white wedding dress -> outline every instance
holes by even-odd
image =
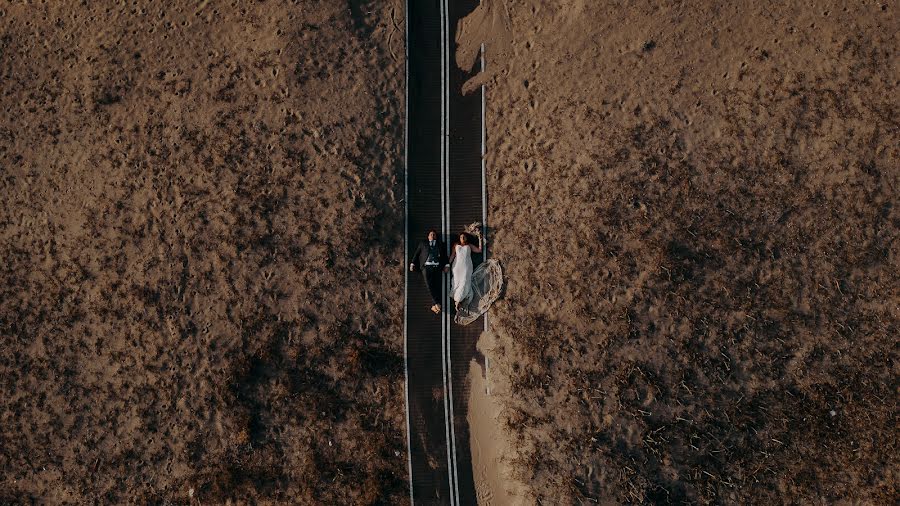
[[[458,303],[462,303],[469,299],[472,295],[472,284],[473,264],[471,256],[471,249],[470,245],[458,245],[456,248],[455,257],[452,268],[451,298]]]

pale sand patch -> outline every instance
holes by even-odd
[[[482,366],[472,360],[470,365],[469,378],[471,383],[469,403],[468,422],[470,427],[472,464],[478,504],[495,506],[533,504],[528,498],[526,485],[512,477],[511,461],[515,455],[515,449],[508,435],[503,429],[500,419],[501,407],[498,396],[487,395],[487,383]],[[479,348],[483,348],[484,341],[494,342],[489,333],[484,333],[479,341]],[[491,384],[492,389],[496,389],[497,385]]]

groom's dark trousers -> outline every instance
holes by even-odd
[[[436,240],[433,251],[428,240],[419,243],[410,260],[410,264],[422,271],[426,285],[433,300],[434,304],[442,305],[442,298],[441,287],[443,269],[448,265],[448,259],[446,253],[446,249],[443,242]],[[432,261],[439,263],[435,266],[429,265],[425,265],[428,261],[430,256]]]
[[[441,290],[442,286],[442,276],[443,268],[439,266],[434,266],[428,265],[424,267],[423,273],[426,285],[435,304],[442,304]]]

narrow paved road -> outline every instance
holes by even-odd
[[[442,0],[410,0],[407,4],[407,52],[406,185],[406,260],[410,257],[416,246],[430,228],[441,230],[445,211],[443,203],[444,183],[443,135],[444,131],[443,60],[446,49],[442,43],[443,23]],[[420,272],[411,273],[407,268],[405,337],[408,433],[411,497],[414,504],[451,504],[450,459],[448,440],[449,427],[447,422],[448,402],[445,385],[446,368],[444,323],[441,318],[429,311],[430,299]]]
[[[407,260],[430,227],[441,231],[446,242],[467,224],[484,219],[482,120],[483,92],[462,96],[461,86],[470,75],[458,69],[454,63],[455,31],[458,22],[478,5],[478,0],[408,0],[406,17],[407,35],[406,202],[406,249]],[[451,312],[438,317],[429,311],[430,300],[420,273],[406,272],[405,344],[410,487],[413,504],[476,504],[471,461],[467,418],[469,362],[476,357],[475,344],[484,324],[483,318],[465,327],[453,324]],[[476,267],[484,255],[473,255]]]
[[[447,225],[450,237],[454,237],[468,224],[484,221],[482,158],[482,110],[483,90],[462,96],[462,85],[481,68],[473,69],[473,73],[464,72],[455,64],[456,40],[452,29],[449,36],[450,60],[448,76],[449,129],[448,134],[449,153]],[[448,314],[450,397],[452,402],[451,447],[455,462],[454,475],[458,505],[475,505],[476,499],[471,458],[471,449],[467,417],[469,393],[469,365],[473,358],[483,359],[474,346],[485,327],[484,316],[464,327],[453,323],[452,303]],[[448,17],[451,27],[456,27],[458,22],[478,6],[479,0],[448,0]],[[472,254],[473,266],[477,267],[484,260],[484,254]]]

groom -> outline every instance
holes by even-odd
[[[418,268],[423,271],[425,282],[433,300],[432,311],[440,315],[442,298],[441,289],[441,273],[449,268],[446,251],[443,243],[437,239],[437,233],[433,229],[428,232],[426,240],[419,243],[410,261],[409,268],[411,272]]]

